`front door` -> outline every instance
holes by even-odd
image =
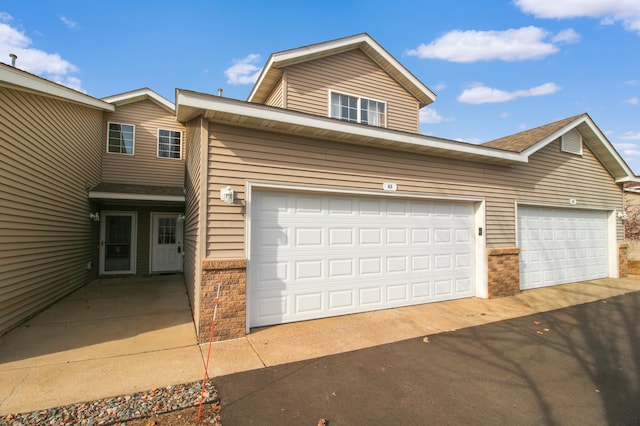
[[[151,273],[168,272],[181,272],[183,265],[183,248],[182,241],[183,229],[182,222],[178,220],[178,213],[152,213],[151,252]]]
[[[136,227],[136,221],[137,217],[135,212],[102,212],[100,244],[100,274],[135,274],[136,244],[135,245]]]

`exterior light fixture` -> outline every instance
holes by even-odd
[[[232,204],[234,201],[235,193],[233,189],[229,186],[225,187],[220,189],[220,200],[221,200],[226,204]]]
[[[94,212],[96,213],[90,213],[89,216],[90,220],[91,220],[95,222],[99,222],[100,219],[99,212]]]
[[[185,219],[185,215],[183,214],[179,214],[177,218],[178,223],[179,222],[183,222]]]

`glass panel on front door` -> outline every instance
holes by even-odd
[[[132,216],[107,215],[105,219],[105,238],[104,242],[105,246],[104,255],[104,269],[106,272],[111,271],[127,271],[131,270],[131,238]]]
[[[176,225],[177,221],[176,218],[159,218],[158,227],[158,244],[176,244]]]

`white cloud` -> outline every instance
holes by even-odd
[[[509,113],[507,112],[501,112],[499,115],[500,118],[507,118],[509,117]]]
[[[494,60],[517,61],[539,59],[558,52],[558,47],[545,41],[549,33],[539,27],[529,26],[523,28],[500,31],[481,31],[471,30],[465,31],[455,30],[448,33],[428,44],[421,44],[418,48],[407,51],[408,55],[424,58],[432,58],[465,63]],[[568,33],[574,30],[564,30],[562,38],[575,40],[577,33]]]
[[[636,157],[640,158],[640,148],[637,144],[631,143],[615,143],[614,145],[617,151],[621,153],[625,157],[629,158],[630,157]]]
[[[419,112],[419,122],[423,124],[435,124],[440,123],[444,120],[443,117],[439,115],[435,109],[428,107],[424,107]]]
[[[4,22],[8,22],[14,19],[13,18],[10,14],[9,14],[5,12],[0,12],[0,21]]]
[[[624,83],[627,85],[632,86],[636,86],[640,83],[636,80],[629,80]]]
[[[441,81],[432,88],[437,91],[441,91],[445,89],[446,89],[447,85],[444,81]]]
[[[624,101],[626,103],[632,105],[637,105],[640,103],[640,99],[639,98],[634,96]]]
[[[457,100],[462,103],[472,104],[493,103],[506,102],[521,97],[541,96],[555,93],[561,89],[556,83],[546,83],[532,88],[513,91],[506,91],[489,87],[481,84],[474,85],[472,88],[466,89],[458,96]]]
[[[581,36],[576,32],[572,28],[561,31],[552,37],[552,42],[556,43],[560,43],[573,44],[580,42]]]
[[[622,140],[636,140],[640,141],[640,132],[634,132],[628,131],[630,132],[626,132],[619,136],[619,139]]]
[[[9,59],[9,54],[16,54],[18,57],[16,65],[19,68],[31,73],[42,76],[81,91],[81,81],[75,77],[68,76],[69,74],[77,71],[77,67],[71,63],[65,60],[57,53],[50,53],[34,48],[32,40],[22,32],[5,23],[0,23],[0,61],[3,57],[8,63]]]
[[[234,85],[238,85],[251,84],[255,83],[261,71],[259,67],[255,65],[260,59],[259,54],[250,54],[244,58],[239,60],[235,60],[233,65],[224,72],[227,77],[227,83]]]
[[[599,18],[602,25],[610,25],[620,21],[626,30],[640,32],[640,2],[637,0],[514,0],[515,5],[520,8],[523,12],[528,13],[540,18],[550,18],[561,19],[581,17]]]
[[[74,21],[70,19],[63,16],[59,18],[68,28],[72,29],[77,27],[77,23]]]

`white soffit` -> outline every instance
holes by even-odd
[[[80,92],[50,81],[14,67],[4,64],[0,64],[0,85],[9,86],[17,86],[27,91],[46,96],[65,100],[108,111],[114,111],[114,106],[106,102]]]
[[[107,97],[101,99],[104,101],[116,105],[121,105],[147,99],[149,99],[171,112],[175,112],[175,105],[170,101],[148,88],[144,88],[136,90],[114,95]]]
[[[270,124],[263,127],[268,130],[276,123],[282,123],[298,129],[313,130],[315,134],[326,133],[340,135],[336,140],[344,140],[346,135],[367,140],[377,140],[392,144],[401,144],[430,150],[434,155],[438,152],[446,152],[452,155],[458,153],[465,154],[468,161],[472,156],[475,161],[482,161],[500,163],[518,163],[527,162],[527,157],[517,153],[476,145],[417,134],[401,132],[370,126],[347,123],[340,120],[285,110],[277,108],[188,91],[177,89],[177,118],[178,122],[184,122],[201,114],[207,116],[207,111],[217,116],[215,121],[226,122],[232,125],[238,125],[238,117],[245,117],[263,121]]]
[[[271,90],[264,90],[263,86],[274,81],[273,73],[280,73],[279,68],[359,48],[395,79],[419,100],[421,108],[435,101],[436,95],[410,72],[399,62],[367,34],[364,33],[352,36],[284,51],[272,54],[263,69],[247,100],[249,102],[263,103],[265,95]]]

